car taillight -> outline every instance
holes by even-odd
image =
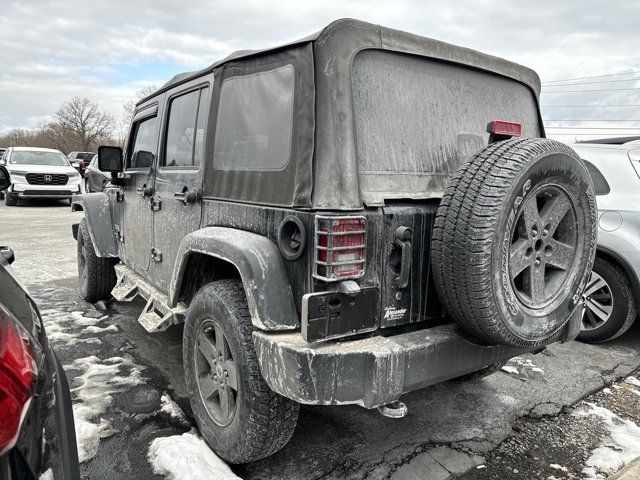
[[[326,281],[334,281],[361,277],[365,273],[366,253],[366,218],[361,216],[315,216],[315,242],[314,277]]]
[[[34,393],[37,368],[32,347],[26,333],[0,308],[0,457],[15,445],[25,416]]]

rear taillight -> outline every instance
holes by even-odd
[[[315,227],[315,244],[314,277],[326,281],[334,281],[361,277],[365,273],[366,255],[366,218],[361,216],[316,216]]]
[[[25,416],[34,393],[35,381],[37,374],[37,368],[32,347],[27,335],[19,326],[0,309],[0,457],[15,445],[19,434],[22,422]]]

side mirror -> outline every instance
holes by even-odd
[[[2,255],[8,264],[12,264],[15,260],[15,256],[14,252],[11,248],[4,246],[0,246],[0,255]]]
[[[98,166],[101,171],[110,172],[121,172],[123,169],[123,153],[122,148],[113,146],[100,146],[98,149]]]
[[[11,184],[10,176],[8,171],[5,166],[0,166],[0,191],[3,191],[7,189]]]
[[[4,159],[0,158],[0,166],[6,166],[6,161]]]

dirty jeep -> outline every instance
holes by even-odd
[[[105,192],[74,196],[73,209],[84,211],[84,219],[75,227],[81,293],[86,300],[145,298],[146,305],[137,321],[150,333],[184,322],[183,364],[193,412],[204,437],[219,455],[230,462],[248,462],[271,454],[286,445],[296,425],[299,404],[332,405],[353,404],[401,417],[407,409],[399,400],[404,393],[453,378],[491,373],[511,357],[574,338],[579,331],[581,298],[594,256],[596,240],[595,203],[591,179],[581,159],[565,145],[545,139],[539,108],[539,77],[527,68],[467,49],[359,21],[340,20],[307,38],[270,50],[238,52],[202,71],[180,74],[137,104],[126,148],[100,147],[99,168],[113,176]]]

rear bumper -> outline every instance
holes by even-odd
[[[459,334],[456,325],[450,324],[388,337],[379,336],[360,340],[313,344],[305,342],[300,333],[288,333],[254,332],[254,341],[264,379],[274,391],[299,403],[322,405],[357,404],[367,408],[371,408],[389,403],[398,399],[402,394],[470,373],[499,362],[530,351],[526,349],[502,346],[481,346],[468,341]]]
[[[270,388],[281,395],[303,404],[327,405],[356,404],[368,408],[384,405],[399,399],[402,394],[480,370],[486,367],[541,348],[520,348],[505,346],[483,346],[470,342],[461,335],[456,325],[449,324],[387,337],[379,336],[358,340],[309,343],[304,340],[301,333],[254,332],[254,342],[262,374]],[[582,308],[577,308],[565,326],[546,343],[572,341],[580,331]]]

